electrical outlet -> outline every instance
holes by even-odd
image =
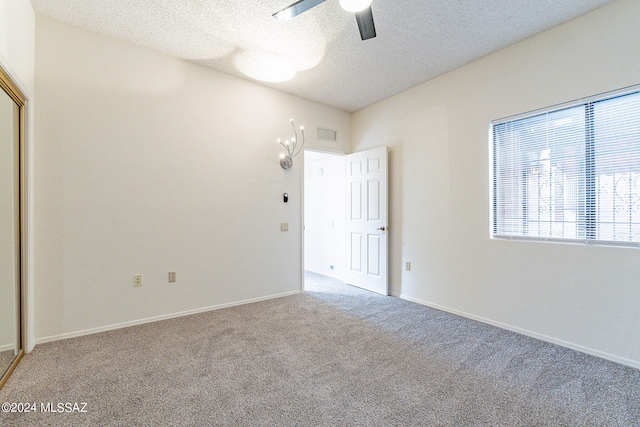
[[[169,271],[168,274],[168,282],[171,283],[176,282],[176,271]]]
[[[280,228],[281,232],[287,232],[288,230],[288,223],[280,223]]]
[[[142,286],[142,278],[143,278],[142,274],[135,274],[134,277],[133,285],[134,287],[138,287]]]
[[[406,262],[405,266],[405,270],[407,271],[411,271],[411,262]]]

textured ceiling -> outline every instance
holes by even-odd
[[[350,112],[355,111],[611,2],[604,0],[373,0],[372,8],[378,37],[361,42],[354,14],[341,10],[338,0],[329,0],[289,21],[282,22],[272,18],[272,14],[290,4],[294,0],[30,0],[37,12],[74,25],[201,64],[223,72],[245,78]],[[286,81],[273,81],[286,77],[293,77]]]

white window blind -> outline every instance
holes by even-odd
[[[635,88],[622,92],[612,93],[514,118],[492,122],[493,174],[493,201],[492,236],[497,237],[571,240],[598,243],[630,244],[636,246],[640,243],[640,89]]]

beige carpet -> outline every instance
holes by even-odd
[[[0,413],[0,426],[336,426],[559,426],[640,426],[640,371],[500,329],[390,297],[384,297],[341,284],[310,273],[308,293],[304,294],[36,346],[23,360],[0,394],[0,402],[33,402],[38,407],[35,413]],[[42,413],[42,406],[58,410],[58,403],[86,403],[85,412]]]

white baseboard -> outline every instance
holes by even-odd
[[[635,368],[640,370],[640,362],[628,359],[607,353],[548,336],[507,324],[478,316],[436,304],[414,298],[402,294],[398,295],[392,295],[405,300],[470,319],[528,336],[544,341],[581,352]]]
[[[284,297],[302,293],[298,290],[283,293],[250,299],[201,308],[152,317],[89,329],[45,337],[40,338],[36,338],[36,344],[39,344],[71,338],[103,332],[143,324],[201,313],[221,309]]]
[[[0,352],[8,351],[9,350],[14,350],[15,352],[16,343],[8,343],[10,344],[1,345],[0,348]]]

